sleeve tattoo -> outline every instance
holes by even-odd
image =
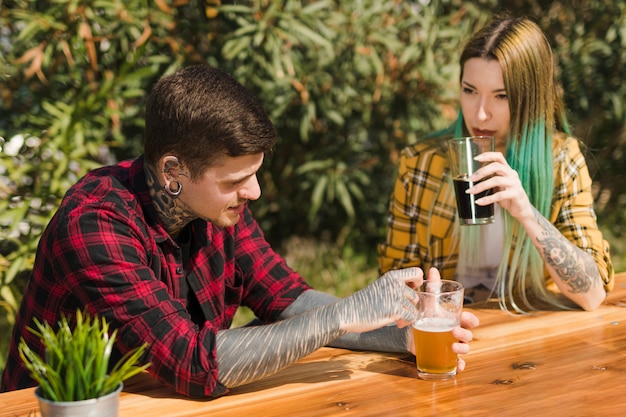
[[[548,221],[534,208],[535,216],[542,230],[541,236],[537,237],[540,252],[542,252],[545,262],[553,268],[561,279],[568,286],[570,293],[583,293],[588,292],[592,285],[599,280],[599,274],[595,262],[592,257],[570,242]]]
[[[347,334],[345,328],[373,330],[362,334],[370,334],[370,338],[340,339],[338,345],[357,347],[360,342],[364,343],[362,350],[369,347],[382,346],[379,338],[392,332],[394,337],[382,344],[387,346],[389,350],[407,349],[407,332],[385,324],[399,319],[412,323],[417,317],[415,305],[408,301],[414,296],[414,291],[407,286],[401,277],[416,273],[410,269],[390,271],[366,287],[343,299],[335,299],[319,297],[305,297],[299,307],[286,310],[283,316],[284,320],[272,324],[254,327],[246,327],[220,331],[216,341],[217,359],[219,364],[218,379],[224,385],[230,388],[248,383],[274,373],[320,348]]]
[[[286,366],[313,352],[343,334],[340,327],[335,305],[327,305],[306,313],[295,316],[287,320],[267,325],[240,328],[222,331],[217,335],[217,356],[219,364],[218,379],[224,385],[230,388],[248,383],[274,373]]]
[[[347,333],[330,342],[327,346],[355,350],[361,350],[387,352],[405,353],[408,349],[410,328],[408,327],[401,329],[394,325],[390,325],[372,331],[360,333]],[[286,319],[321,306],[331,304],[340,300],[339,297],[315,290],[309,290],[299,296],[281,315],[281,319]]]

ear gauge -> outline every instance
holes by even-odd
[[[170,182],[163,186],[163,189],[166,193],[175,198],[179,196],[182,190],[182,185],[179,181],[175,180]],[[177,188],[173,189],[172,190],[172,186],[175,182],[177,184]]]
[[[180,166],[180,164],[177,157],[173,156],[169,156],[165,158],[164,168],[160,171],[165,174],[166,174],[165,183],[162,188],[163,190],[163,195],[167,194],[174,198],[174,199],[179,196],[182,190],[182,186],[181,182],[177,179],[172,179],[172,170]]]

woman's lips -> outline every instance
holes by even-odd
[[[495,131],[488,130],[472,129],[474,135],[477,136],[495,136]]]

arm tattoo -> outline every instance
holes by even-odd
[[[536,238],[539,245],[539,249],[546,263],[550,265],[557,273],[563,282],[567,284],[571,293],[583,293],[588,292],[592,285],[598,282],[599,278],[599,274],[595,262],[591,256],[574,245],[569,241],[548,221],[534,208],[535,216],[542,230],[542,236]]]
[[[320,299],[321,306],[302,312],[297,311],[311,304],[312,298],[302,301],[299,307],[285,310],[282,317],[289,317],[282,321],[268,325],[218,331],[216,347],[219,367],[218,378],[223,385],[232,388],[258,379],[271,374],[311,353],[315,350],[328,344],[347,333],[346,328],[356,331],[374,330],[382,335],[390,330],[385,326],[401,319],[411,323],[418,317],[414,303],[415,293],[405,283],[402,277],[415,276],[414,267],[405,270],[390,271],[363,289],[343,299]],[[399,332],[392,344],[403,345],[405,352],[408,346],[406,335]],[[350,343],[349,339],[341,343]],[[397,350],[403,349],[396,345]]]
[[[217,357],[219,365],[218,379],[221,383],[230,388],[248,383],[274,373],[286,366],[306,356],[344,333],[340,330],[338,317],[335,304],[319,308],[283,321],[268,325],[227,330],[219,332],[217,338]]]
[[[348,333],[330,342],[328,346],[354,350],[406,353],[408,349],[410,327],[406,327],[401,329],[394,325],[383,327],[379,329],[361,333]],[[340,299],[336,296],[315,290],[309,290],[300,295],[281,315],[281,319],[285,319],[318,307],[336,302]]]

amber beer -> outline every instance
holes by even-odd
[[[457,358],[457,354],[452,351],[452,344],[457,341],[452,335],[452,331],[457,325],[455,320],[443,318],[424,318],[417,321],[413,326],[413,333],[415,345],[416,357],[416,363],[420,376],[428,375],[430,379],[446,379],[456,374]]]

